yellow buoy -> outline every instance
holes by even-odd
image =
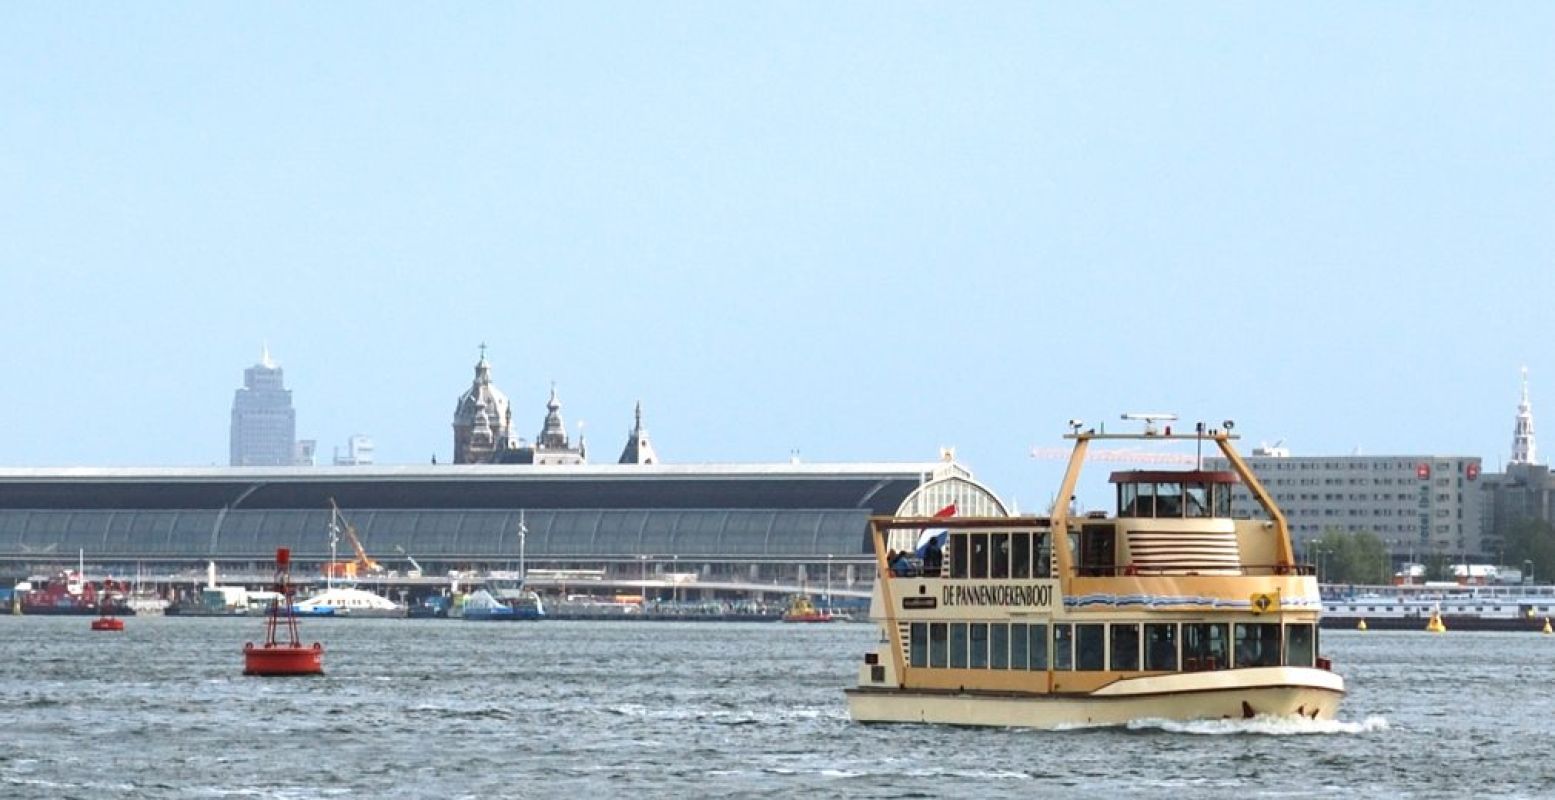
[[[1439,633],[1446,632],[1446,627],[1441,618],[1439,611],[1433,611],[1426,627],[1426,632]]]
[[[1365,620],[1361,619],[1358,623],[1357,628],[1358,631],[1367,631],[1367,625]]]
[[[1555,628],[1552,628],[1551,622],[1549,618],[1545,618],[1544,625],[1542,631],[1545,634],[1550,634],[1555,633]]]

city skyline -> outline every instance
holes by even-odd
[[[220,465],[234,372],[263,340],[286,366],[301,431],[326,444],[371,431],[378,463],[422,463],[449,455],[448,419],[477,342],[490,342],[526,435],[554,380],[596,447],[616,450],[641,399],[657,442],[677,462],[922,460],[947,447],[1022,511],[1047,507],[1063,464],[1029,457],[1032,447],[1058,447],[1068,418],[1113,422],[1123,411],[1173,410],[1186,421],[1236,419],[1246,448],[1283,439],[1296,454],[1461,452],[1504,466],[1520,366],[1528,366],[1533,405],[1555,396],[1555,363],[1537,341],[1540,299],[1554,295],[1555,140],[1553,7],[1524,3],[1487,16],[1470,7],[1226,7],[1200,16],[1165,8],[808,6],[613,8],[605,24],[591,8],[466,8],[428,16],[346,3],[322,8],[105,8],[83,13],[24,3],[0,8],[0,291],[17,301],[0,322],[9,368],[0,375],[0,465]],[[89,406],[58,427],[60,382]]]

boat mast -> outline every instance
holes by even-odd
[[[525,512],[521,508],[517,532],[520,547],[519,562],[520,586],[522,586],[527,576],[525,553],[527,534],[527,527],[525,521]]]
[[[326,591],[333,589],[333,573],[336,567],[338,536],[338,508],[332,502],[329,527],[330,559],[326,569]]]

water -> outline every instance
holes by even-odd
[[[1431,797],[1467,794],[1532,797],[1555,796],[1555,760],[1548,757],[1555,721],[1555,637],[1524,634],[1325,632],[1326,647],[1352,691],[1336,723],[1253,722],[1152,723],[1059,732],[850,723],[841,692],[876,635],[874,626],[612,622],[472,623],[437,620],[305,621],[304,638],[325,641],[327,677],[261,680],[241,676],[241,643],[260,634],[259,620],[134,617],[123,634],[92,633],[87,618],[4,618],[0,626],[0,798],[309,798],[683,797],[687,796],[1022,797],[1066,796],[1229,797]]]

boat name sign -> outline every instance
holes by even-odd
[[[1053,605],[1053,584],[1045,584],[943,585],[942,590],[941,605],[945,607],[960,606],[1015,606],[1033,608],[1047,608]]]

